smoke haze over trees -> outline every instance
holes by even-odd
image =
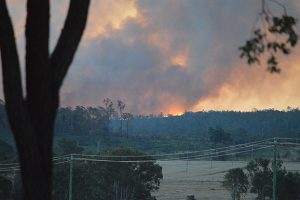
[[[204,112],[188,112],[181,116],[173,116],[165,117],[161,115],[141,116],[135,116],[128,121],[128,128],[129,136],[143,135],[148,136],[153,135],[157,136],[162,135],[187,135],[192,134],[196,135],[204,132],[208,132],[209,128],[221,127],[231,134],[235,139],[242,140],[246,140],[248,135],[260,135],[264,137],[284,135],[291,135],[296,136],[300,129],[299,121],[300,119],[300,111],[297,109],[291,109],[287,111],[268,110],[251,112],[216,111]],[[77,106],[76,108],[60,108],[58,112],[55,131],[57,135],[113,135],[120,134],[120,122],[118,118],[110,118],[103,107],[96,107],[98,108]],[[0,104],[0,129],[2,134],[8,133],[10,129],[7,122],[3,104]],[[123,127],[123,132],[127,134],[127,120]]]

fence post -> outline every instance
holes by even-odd
[[[73,154],[71,154],[70,157],[70,162],[69,177],[69,196],[68,200],[72,200],[72,184],[73,180],[72,182],[73,176]]]
[[[277,199],[276,197],[277,189],[276,191],[277,187],[277,140],[278,139],[274,138],[273,153],[273,181],[272,200],[276,200]]]

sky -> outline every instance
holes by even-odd
[[[245,61],[240,59],[238,47],[244,44],[251,36],[260,7],[261,0],[116,0],[92,0],[87,26],[79,48],[61,90],[61,106],[103,106],[103,100],[108,97],[115,102],[120,99],[126,104],[125,111],[135,114],[156,114],[161,113],[178,115],[186,111],[223,110],[250,111],[254,109],[268,109],[272,108],[281,110],[289,107],[300,107],[300,93],[298,87],[300,83],[300,45],[287,57],[280,57],[282,69],[281,74],[269,74],[265,65],[258,65],[248,66]],[[24,48],[25,0],[7,0],[15,29],[19,53],[22,65],[24,65]],[[55,44],[64,21],[69,1],[65,0],[51,0],[51,50]],[[300,19],[300,0],[281,0],[286,6],[289,13]],[[282,10],[272,3],[271,9],[280,14]],[[0,98],[3,98],[2,85],[2,80],[0,86]],[[296,30],[300,33],[300,24]]]

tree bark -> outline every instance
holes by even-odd
[[[41,144],[31,144],[31,146],[23,145],[22,146],[18,145],[19,158],[21,166],[22,185],[23,197],[24,200],[36,200],[40,199],[47,200],[51,200],[52,188],[52,155],[51,148],[48,152],[48,155],[44,152],[40,150]]]
[[[0,44],[3,78],[3,84],[5,100],[5,105],[8,118],[14,137],[16,143],[21,169],[23,200],[51,200],[52,194],[52,149],[54,126],[56,114],[59,104],[59,90],[66,74],[72,61],[81,38],[86,24],[90,0],[71,0],[69,9],[65,24],[58,42],[52,55],[50,57],[49,48],[49,30],[50,6],[49,0],[27,0],[26,37],[26,98],[24,97],[22,86],[19,60],[12,23],[10,18],[5,0],[0,0]]]

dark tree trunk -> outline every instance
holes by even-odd
[[[49,53],[49,20],[50,16],[49,9],[49,0],[27,0],[26,36],[26,99],[24,96],[22,86],[19,61],[12,23],[8,13],[6,2],[5,0],[0,0],[0,44],[3,78],[3,84],[5,100],[5,105],[9,122],[14,136],[18,152],[21,169],[23,200],[51,200],[52,195],[52,149],[54,125],[56,114],[59,104],[59,90],[71,63],[85,28],[90,0],[71,0],[69,9],[63,29],[57,44],[52,54]]]
[[[23,149],[24,153],[20,153],[21,172],[23,188],[23,200],[35,200],[40,199],[47,200],[51,200],[52,186],[52,162],[51,158],[53,157],[51,153],[47,155],[46,154],[42,154],[38,147],[34,148],[30,147],[30,150]],[[19,152],[22,150],[19,148]]]
[[[56,101],[52,101],[50,102],[45,100],[44,106],[48,106],[44,109],[49,111],[44,113],[44,116],[39,121],[40,124],[34,123],[27,130],[23,130],[21,134],[27,135],[21,141],[19,135],[20,134],[14,134],[17,146],[21,168],[21,172],[23,189],[23,200],[29,200],[36,199],[51,200],[52,188],[52,154],[53,134],[53,130],[56,111],[58,107],[58,96],[57,96],[48,99],[56,99]]]

